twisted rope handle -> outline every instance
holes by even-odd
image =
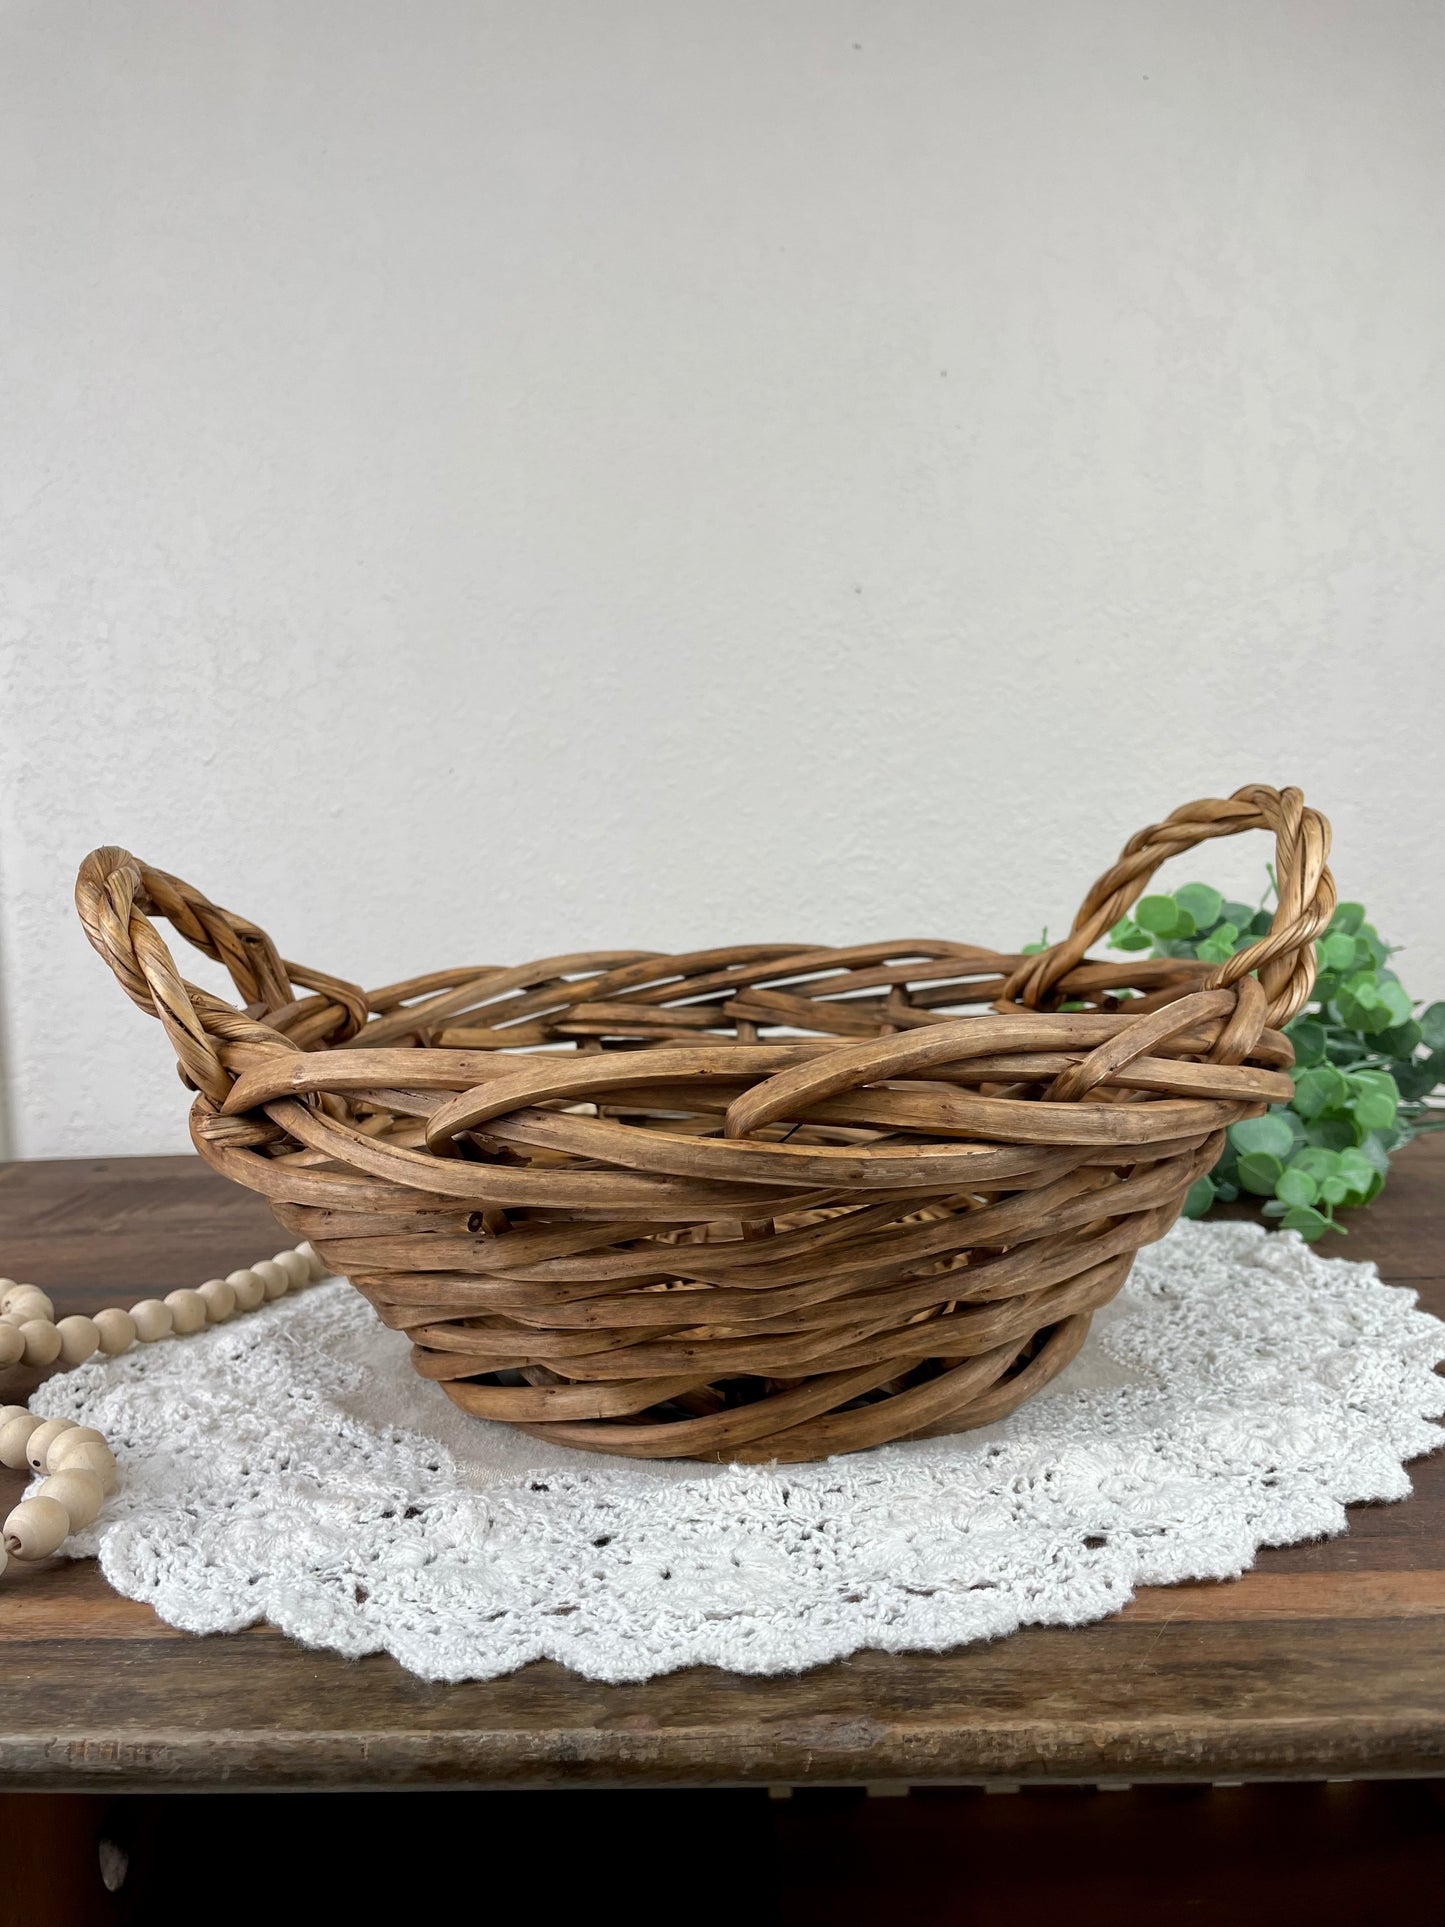
[[[1305,805],[1299,789],[1249,785],[1225,799],[1204,799],[1183,805],[1164,820],[1136,834],[1086,897],[1067,938],[1026,959],[1007,981],[1001,998],[1033,1008],[1083,959],[1090,947],[1132,907],[1161,863],[1208,839],[1267,828],[1275,835],[1278,905],[1268,933],[1215,968],[1202,982],[1202,988],[1228,987],[1256,972],[1267,998],[1266,1023],[1280,1028],[1307,1003],[1315,980],[1315,938],[1329,926],[1338,898],[1328,863],[1330,825],[1320,813]]]
[[[242,1042],[289,1050],[300,1048],[299,1039],[281,1032],[304,1029],[308,1040],[338,1042],[360,1030],[369,1013],[365,994],[354,985],[282,959],[264,929],[210,901],[204,894],[168,873],[144,864],[124,849],[107,845],[87,855],[78,872],[74,898],[85,933],[134,1003],[160,1020],[175,1049],[182,1077],[217,1103],[225,1102],[236,1073],[224,1064],[220,1046]],[[170,948],[149,919],[163,915],[179,935],[226,968],[245,1009],[238,1009],[181,977]],[[297,1001],[296,983],[317,993],[313,1000]]]

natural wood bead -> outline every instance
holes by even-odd
[[[4,1299],[9,1292],[18,1288],[18,1281],[7,1277],[0,1277],[0,1307],[3,1307]]]
[[[328,1275],[328,1268],[325,1261],[316,1250],[311,1241],[307,1240],[296,1247],[297,1251],[308,1263],[313,1281],[318,1281]]]
[[[51,1447],[64,1433],[78,1429],[73,1421],[62,1417],[41,1422],[31,1434],[26,1444],[26,1461],[32,1471],[39,1475],[49,1470],[48,1455]]]
[[[41,1424],[41,1419],[27,1411],[18,1416],[11,1418],[0,1429],[0,1463],[14,1470],[24,1470],[27,1465],[26,1445],[30,1436]]]
[[[0,1322],[0,1367],[12,1365],[22,1360],[25,1348],[25,1341],[17,1328]]]
[[[11,1511],[5,1521],[3,1531],[4,1545],[9,1553],[22,1559],[38,1559],[53,1553],[63,1542],[70,1530],[70,1519],[64,1506],[51,1497],[37,1497],[23,1501]]]
[[[206,1302],[197,1291],[189,1288],[179,1288],[166,1294],[164,1302],[171,1309],[173,1317],[173,1329],[177,1335],[187,1335],[203,1329],[207,1321],[207,1309]]]
[[[22,1404],[9,1404],[0,1407],[0,1430],[14,1419],[31,1416],[26,1405]]]
[[[102,1353],[111,1356],[123,1354],[137,1341],[137,1328],[133,1316],[118,1307],[107,1307],[93,1316]]]
[[[75,1366],[91,1357],[99,1347],[100,1335],[94,1320],[88,1316],[73,1313],[57,1322],[56,1329],[60,1339],[60,1360],[68,1366]]]
[[[47,1469],[52,1472],[58,1472],[64,1463],[67,1451],[83,1444],[98,1444],[105,1447],[107,1443],[99,1431],[93,1427],[76,1425],[57,1435],[50,1445]]]
[[[53,1363],[59,1355],[62,1341],[55,1325],[47,1320],[35,1316],[19,1327],[25,1345],[24,1362],[28,1365],[42,1367]]]
[[[17,1284],[8,1289],[0,1300],[0,1311],[20,1313],[23,1319],[42,1318],[54,1323],[54,1309],[52,1301],[44,1291],[32,1284]]]
[[[213,1323],[225,1322],[236,1312],[237,1301],[234,1288],[222,1279],[211,1279],[202,1284],[195,1294],[204,1301],[208,1318]]]
[[[113,1490],[117,1480],[116,1460],[105,1443],[87,1439],[72,1445],[67,1442],[65,1450],[49,1467],[55,1473],[74,1470],[86,1470],[95,1474],[106,1492]]]
[[[291,1289],[298,1289],[311,1282],[311,1265],[296,1249],[275,1253],[272,1262],[281,1267],[288,1277]]]
[[[47,1477],[40,1486],[36,1496],[53,1499],[65,1508],[72,1531],[81,1529],[91,1523],[98,1514],[105,1496],[101,1481],[94,1473],[76,1465]]]
[[[243,1268],[228,1274],[224,1282],[230,1285],[235,1293],[238,1308],[243,1311],[255,1310],[266,1296],[264,1281],[253,1269]]]
[[[284,1296],[291,1287],[291,1279],[288,1272],[275,1260],[259,1260],[252,1268],[254,1275],[262,1280],[265,1299],[274,1301]]]
[[[169,1304],[156,1299],[148,1299],[134,1304],[130,1311],[130,1316],[135,1325],[138,1340],[145,1343],[153,1342],[170,1334],[173,1328],[173,1313]]]

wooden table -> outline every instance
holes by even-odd
[[[1080,1630],[1033,1629],[940,1656],[862,1654],[799,1677],[750,1679],[699,1668],[640,1685],[598,1686],[547,1662],[489,1684],[427,1685],[382,1655],[357,1662],[304,1650],[269,1629],[201,1640],[164,1627],[149,1609],[113,1596],[91,1564],[54,1561],[0,1578],[0,1788],[61,1790],[896,1783],[1117,1782],[1434,1775],[1445,1770],[1445,1457],[1415,1466],[1416,1496],[1401,1505],[1355,1507],[1346,1538],[1266,1553],[1243,1580],[1146,1591],[1114,1619]],[[0,1171],[0,1270],[43,1284],[62,1310],[87,1309],[223,1273],[281,1242],[264,1206],[186,1158],[14,1165]],[[1426,1307],[1445,1315],[1445,1146],[1437,1137],[1403,1153],[1384,1199],[1328,1249],[1377,1261],[1386,1279],[1417,1288]],[[13,1373],[0,1386],[6,1401],[29,1389]]]

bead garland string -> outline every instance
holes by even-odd
[[[309,1241],[226,1276],[136,1303],[128,1310],[111,1306],[91,1316],[72,1315],[56,1320],[52,1300],[36,1285],[0,1278],[0,1365],[76,1366],[98,1352],[117,1357],[139,1343],[192,1334],[326,1277],[326,1268]],[[117,1483],[116,1461],[101,1433],[67,1419],[40,1420],[23,1405],[0,1406],[0,1463],[14,1470],[29,1469],[43,1481],[37,1493],[14,1506],[0,1529],[0,1574],[11,1557],[23,1560],[49,1557],[71,1533],[90,1524]]]

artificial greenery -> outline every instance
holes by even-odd
[[[1445,1109],[1430,1106],[1429,1096],[1445,1082],[1445,1001],[1418,1011],[1387,962],[1393,950],[1379,936],[1359,903],[1341,903],[1317,948],[1318,972],[1311,1003],[1285,1027],[1296,1051],[1293,1100],[1229,1127],[1227,1147],[1212,1170],[1191,1187],[1184,1209],[1193,1218],[1246,1192],[1265,1199],[1262,1212],[1310,1239],[1346,1228],[1335,1219],[1336,1208],[1369,1205],[1385,1183],[1392,1150],[1423,1130],[1445,1126]],[[1146,895],[1109,933],[1115,949],[1218,963],[1257,940],[1270,927],[1272,911],[1227,900],[1209,885],[1192,883],[1169,895]]]

